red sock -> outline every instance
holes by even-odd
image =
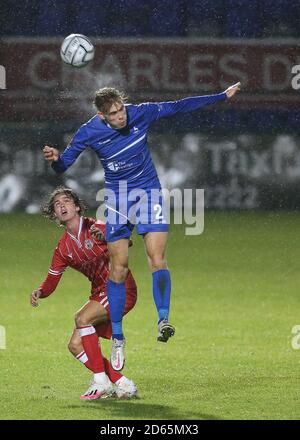
[[[86,326],[78,328],[81,337],[82,343],[90,366],[89,368],[95,373],[99,373],[105,371],[103,359],[102,355],[101,350],[98,343],[98,337],[95,330],[94,326]]]
[[[113,369],[109,361],[104,357],[103,358],[105,371],[112,383],[114,383],[122,377],[123,377],[123,375]],[[91,363],[88,358],[85,352],[86,351],[83,351],[77,355],[76,358],[77,359],[86,366],[89,370],[93,371]]]
[[[123,377],[123,375],[113,369],[109,361],[104,357],[103,358],[105,370],[105,371],[112,383],[114,383],[122,377]]]
[[[77,355],[76,354],[76,359],[77,359],[86,366],[89,370],[93,371],[92,368],[91,362],[89,360],[85,352],[86,351],[82,351],[82,352]]]

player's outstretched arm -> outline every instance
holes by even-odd
[[[55,161],[54,162],[58,161],[59,157],[59,150],[56,150],[58,149],[46,145],[43,149],[43,152],[45,160],[53,162],[51,161]]]
[[[39,305],[38,302],[39,299],[42,293],[41,290],[37,289],[38,290],[35,290],[31,293],[30,298],[30,303],[33,307],[37,307]]]
[[[227,88],[225,91],[227,98],[231,98],[232,97],[239,91],[241,87],[241,83],[239,82]]]
[[[224,92],[215,94],[208,95],[194,96],[181,99],[176,101],[153,103],[145,103],[143,108],[147,111],[147,115],[149,119],[149,124],[161,118],[170,116],[174,115],[178,113],[185,113],[200,109],[205,106],[210,104],[214,104],[220,101],[223,101],[232,97],[240,90],[241,83],[239,82],[227,88]]]

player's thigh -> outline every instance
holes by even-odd
[[[77,326],[86,325],[94,325],[102,323],[107,321],[108,317],[106,309],[98,301],[90,300],[82,307],[77,311],[75,317],[75,321]]]

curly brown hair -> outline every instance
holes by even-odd
[[[83,215],[83,214],[87,208],[84,201],[81,199],[79,197],[72,189],[61,186],[59,186],[49,195],[48,199],[45,203],[41,208],[41,211],[44,216],[52,220],[56,219],[55,215],[54,206],[54,201],[56,196],[60,195],[64,195],[70,198],[74,201],[75,206],[80,207],[79,212],[78,210],[79,215]]]
[[[118,103],[122,103],[126,102],[128,98],[124,92],[120,91],[115,88],[109,87],[105,87],[101,89],[100,89],[95,92],[94,104],[98,111],[100,111],[104,113],[107,113],[113,104]]]

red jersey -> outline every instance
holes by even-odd
[[[76,237],[66,230],[59,241],[52,258],[52,262],[47,277],[40,287],[42,293],[41,298],[47,297],[54,291],[63,273],[67,267],[71,267],[86,276],[91,282],[91,293],[96,294],[104,290],[109,276],[109,260],[107,243],[93,238],[90,231],[90,227],[97,221],[92,218],[81,217],[79,229],[77,237]],[[96,223],[96,226],[104,232],[105,228],[105,224]]]

